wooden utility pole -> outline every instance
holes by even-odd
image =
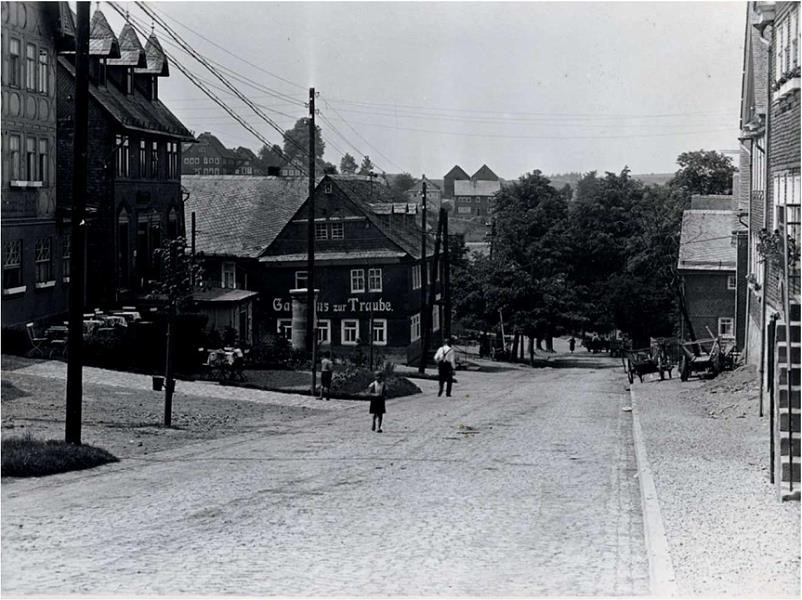
[[[166,339],[165,387],[164,427],[171,427],[172,399],[175,386],[173,374],[173,364],[174,324],[176,316],[178,298],[174,297],[174,294],[168,292],[168,315]],[[164,268],[164,263],[162,262],[164,272],[162,277],[167,277],[170,283],[180,276],[181,270],[177,262],[178,258],[174,243],[170,243],[169,248],[169,265],[167,269]]]
[[[77,6],[77,18],[75,72],[75,111],[74,118],[73,177],[71,227],[71,248],[72,266],[69,293],[68,348],[65,429],[65,442],[81,444],[83,343],[83,325],[85,266],[85,212],[87,188],[88,146],[89,52],[90,2],[78,1]]]
[[[442,328],[444,337],[451,337],[451,303],[450,280],[450,249],[448,229],[448,210],[441,205],[442,232],[443,246],[443,295],[444,307]]]
[[[316,133],[315,120],[315,90],[313,86],[309,91],[309,119],[308,192],[308,250],[307,283],[307,315],[306,330],[307,346],[311,353],[311,394],[315,396],[316,388],[316,377],[315,352],[317,343],[315,330],[316,316],[315,280],[314,275],[315,233],[315,200],[314,196],[315,190],[315,137]]]
[[[422,196],[421,237],[421,285],[420,304],[421,356],[418,370],[420,374],[425,372],[426,357],[428,342],[428,317],[426,313],[427,305],[426,299],[427,279],[426,243],[427,235],[426,227],[427,223],[427,183],[424,175],[422,185]]]
[[[428,310],[427,314],[431,315],[433,313],[436,302],[436,287],[435,283],[440,266],[439,262],[441,243],[442,221],[442,210],[439,215],[434,247],[432,268],[433,280],[429,290],[429,297],[427,309]],[[443,324],[441,323],[440,331],[441,335],[441,342],[444,337]],[[433,324],[432,326],[432,336],[433,334]]]

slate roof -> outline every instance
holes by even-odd
[[[146,63],[148,67],[135,69],[135,73],[140,74],[147,74],[159,76],[169,76],[169,68],[167,58],[155,34],[151,34],[148,39],[145,46]]]
[[[456,165],[444,176],[444,179],[452,177],[458,177],[466,179],[469,179],[470,177],[462,168]]]
[[[104,14],[100,10],[96,10],[92,17],[90,25],[89,55],[110,58],[120,58],[120,46],[117,38],[107,21]]]
[[[161,133],[182,140],[189,141],[194,139],[192,135],[175,115],[159,100],[149,100],[136,88],[133,95],[126,95],[114,85],[100,86],[90,83],[89,87],[90,95],[121,125],[126,129],[147,131],[153,133]],[[59,57],[59,63],[72,77],[76,76],[74,67],[65,57]]]
[[[298,178],[287,179],[274,177],[229,175],[219,176],[183,175],[182,186],[189,196],[184,205],[185,222],[191,222],[191,212],[196,212],[196,251],[211,255],[233,256],[247,258],[256,258],[267,248],[307,199],[308,193],[308,183],[306,179]]]
[[[193,301],[204,303],[213,302],[238,302],[258,295],[258,292],[240,289],[234,289],[214,287],[206,289],[198,290],[193,292]]]
[[[145,52],[133,27],[129,23],[125,23],[119,37],[120,53],[120,59],[108,59],[107,64],[113,66],[127,66],[145,68],[147,64]]]
[[[730,210],[685,210],[683,214],[679,252],[678,269],[686,271],[690,270],[715,271],[736,271],[736,247],[731,243],[733,231],[743,228],[737,220],[737,212]]]
[[[454,183],[454,197],[469,196],[475,196],[486,197],[495,195],[501,189],[501,185],[499,181],[476,180],[456,180]]]
[[[237,158],[236,152],[225,147],[219,139],[209,132],[205,132],[197,136],[198,142],[205,142],[210,146],[222,157],[233,159]]]
[[[489,181],[498,181],[499,179],[497,175],[484,163],[473,175],[471,179],[478,181],[480,180]]]

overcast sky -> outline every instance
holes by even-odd
[[[369,155],[379,170],[440,178],[457,163],[470,174],[486,163],[501,177],[512,179],[537,168],[547,174],[575,171],[619,171],[627,164],[634,173],[674,172],[676,155],[689,149],[737,149],[745,3],[727,2],[513,2],[411,2],[159,2],[150,4],[197,52],[254,83],[236,82],[238,88],[261,106],[280,127],[286,130],[307,113],[308,87],[319,91],[317,124],[324,130],[325,159],[339,166],[342,154]],[[160,83],[160,97],[195,134],[210,130],[228,147],[243,145],[257,151],[262,143],[211,102],[172,65],[170,77]],[[195,61],[179,50],[158,23],[154,29],[172,61],[179,61],[208,82],[214,79]],[[246,108],[240,100],[216,90],[271,143],[282,144],[280,134]],[[126,4],[133,22],[150,29],[152,20],[133,4]],[[111,6],[102,1],[101,8],[118,34],[123,21]]]

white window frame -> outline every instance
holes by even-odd
[[[277,335],[284,338],[288,340],[292,339],[292,318],[279,318],[276,322],[277,327],[276,328]]]
[[[308,273],[305,269],[300,271],[295,271],[294,276],[294,281],[295,289],[307,288],[308,284]]]
[[[344,225],[341,221],[336,223],[331,223],[331,240],[344,240]]]
[[[359,321],[358,319],[343,319],[341,322],[341,341],[342,345],[346,345],[357,346],[360,334]],[[347,339],[351,337],[345,333],[353,334],[353,339]]]
[[[38,168],[37,170],[38,180],[45,184],[47,184],[49,180],[49,151],[48,153],[49,144],[47,139],[38,139]]]
[[[21,43],[19,39],[11,38],[9,44],[9,69],[10,73],[9,78],[9,86],[17,88],[21,88],[21,67],[22,63],[21,52]]]
[[[34,246],[35,284],[36,288],[43,287],[48,287],[54,283],[53,271],[52,248],[52,239],[48,237],[42,238],[36,240]]]
[[[350,287],[351,293],[365,293],[365,273],[364,269],[351,269],[350,274]]]
[[[221,287],[225,289],[237,289],[236,274],[236,263],[228,261],[221,264]],[[230,275],[231,279],[232,286],[228,286],[227,275]]]
[[[368,292],[383,292],[383,276],[381,268],[368,268]]]
[[[421,338],[421,332],[420,313],[416,313],[410,317],[410,341],[413,342]]]
[[[21,238],[16,240],[3,242],[3,269],[4,273],[3,280],[3,294],[12,294],[26,291],[24,282],[22,266],[23,250],[23,246]],[[5,271],[14,271],[19,274],[15,278],[18,285],[5,287],[6,280]]]
[[[48,84],[49,66],[49,56],[46,48],[39,48],[38,65],[38,92],[40,93],[47,94],[49,88]]]
[[[21,180],[21,136],[16,134],[9,135],[10,172],[10,181],[17,181]]]
[[[438,331],[440,328],[440,305],[436,302],[432,309],[432,331]]]
[[[728,275],[727,278],[727,290],[736,290],[737,288],[737,280],[736,275]]]
[[[387,319],[373,319],[372,326],[373,345],[380,346],[386,346],[388,338]]]
[[[314,227],[315,229],[315,240],[325,240],[329,239],[328,231],[328,227],[327,223],[315,223]]]
[[[322,345],[325,344],[331,344],[331,319],[318,319],[316,327],[318,343]]]
[[[38,52],[35,44],[28,43],[26,46],[25,67],[26,75],[26,89],[33,92],[37,91],[38,78],[37,69]]]
[[[125,135],[117,135],[115,139],[116,147],[116,175],[119,177],[129,177],[129,138]]]
[[[421,269],[420,264],[413,265],[411,270],[412,286],[413,290],[421,288]]]
[[[730,339],[735,337],[734,318],[730,317],[718,317],[718,329],[717,329],[719,337]],[[729,331],[729,333],[725,333],[725,329]]]

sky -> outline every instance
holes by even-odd
[[[537,169],[546,174],[630,169],[634,173],[667,173],[677,170],[676,157],[685,150],[737,150],[746,3],[734,2],[159,2],[147,5],[198,53],[222,68],[241,92],[260,106],[280,131],[292,128],[297,119],[307,116],[309,87],[316,89],[316,123],[321,127],[325,146],[324,159],[338,166],[346,151],[360,161],[367,154],[379,171],[440,178],[457,164],[471,175],[485,163],[502,178],[513,179]],[[160,99],[196,134],[211,131],[228,147],[245,146],[257,152],[263,143],[212,102],[177,69],[178,62],[209,83],[217,80],[195,60],[176,46],[169,33],[133,3],[124,3],[132,23],[149,34],[152,25],[171,62],[170,76],[160,82]],[[281,134],[234,96],[215,88],[220,97],[258,131],[262,140],[282,145]],[[108,2],[98,4],[117,34],[125,21]]]

